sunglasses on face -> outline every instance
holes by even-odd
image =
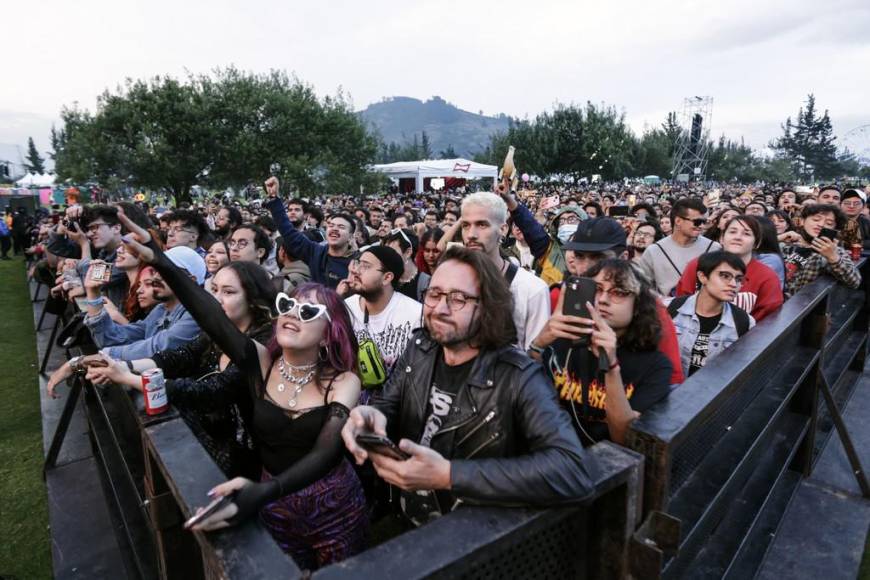
[[[300,302],[293,298],[288,297],[285,293],[279,293],[276,299],[276,310],[279,316],[289,316],[295,314],[300,321],[304,323],[312,322],[324,315],[329,322],[332,322],[326,306],[322,304],[317,304],[304,302]]]
[[[700,227],[706,224],[708,220],[706,219],[708,218],[700,218],[690,219],[686,217],[678,216],[680,219],[691,222],[695,227]]]

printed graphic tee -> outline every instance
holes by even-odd
[[[721,319],[722,313],[712,317],[705,317],[695,313],[700,323],[700,330],[692,349],[689,369],[687,374],[690,376],[704,366],[709,352],[709,338],[711,333],[715,330]]]

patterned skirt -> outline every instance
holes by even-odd
[[[343,460],[327,475],[303,489],[287,495],[264,506],[260,513],[261,519],[281,548],[290,555],[301,569],[314,570],[320,567],[343,560],[365,549],[369,523],[365,498],[360,481],[347,459]],[[262,481],[267,481],[273,477],[263,469]]]

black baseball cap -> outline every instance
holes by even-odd
[[[584,252],[599,252],[616,248],[625,248],[627,244],[627,236],[622,226],[614,219],[607,217],[599,217],[580,222],[571,240],[563,245],[564,250]]]

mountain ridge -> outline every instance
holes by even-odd
[[[357,113],[366,123],[376,130],[386,144],[394,142],[400,145],[412,143],[415,135],[420,142],[424,131],[427,135],[433,156],[437,157],[451,146],[458,156],[471,158],[475,154],[486,148],[493,133],[507,131],[509,124],[509,118],[503,114],[494,117],[463,110],[435,95],[426,101],[407,96],[392,96],[372,104]]]

